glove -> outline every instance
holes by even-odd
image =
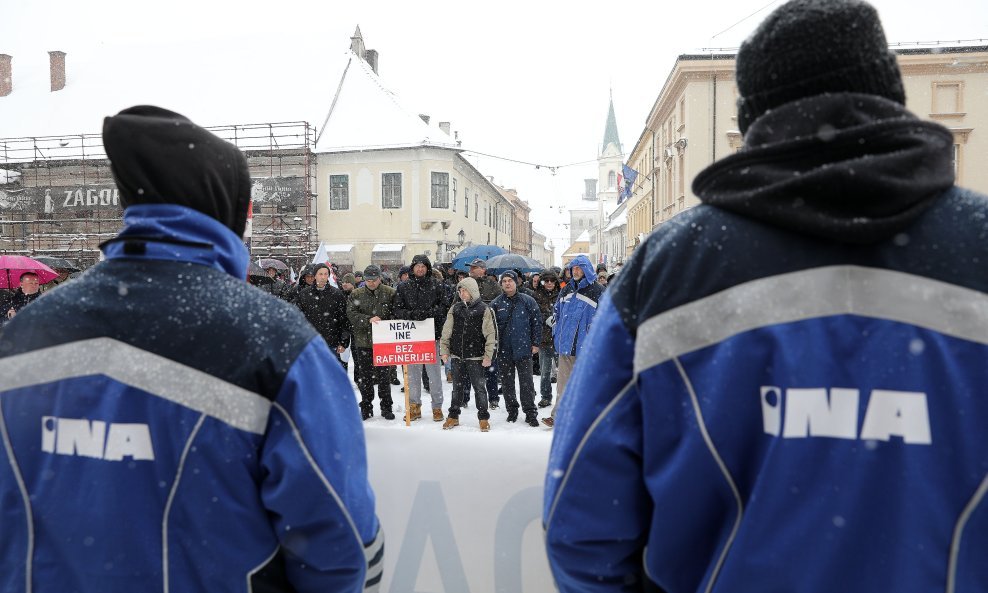
[[[545,319],[545,324],[551,328],[554,327],[555,322],[554,315],[550,316]]]

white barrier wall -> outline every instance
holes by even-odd
[[[366,426],[370,479],[377,497],[377,511],[385,533],[385,570],[381,591],[385,593],[535,593],[555,590],[543,544],[541,521],[543,484],[551,439],[550,431],[533,429],[529,432],[495,422],[489,434],[466,428],[477,422],[475,414],[465,410],[460,419],[465,426],[444,432],[436,422],[434,430],[403,430],[393,426]]]

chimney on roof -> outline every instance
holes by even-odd
[[[429,125],[431,119],[429,115],[425,114],[419,114],[419,116],[425,124]]]
[[[365,52],[365,47],[361,32],[358,25],[351,39],[351,44],[350,48],[353,53],[360,57],[363,57]]]
[[[451,122],[446,121],[448,122],[439,122],[439,126],[440,130],[446,134],[448,136],[450,135],[451,129]]]
[[[378,67],[379,55],[377,50],[370,49],[365,51],[363,55],[364,60],[368,63],[375,74],[378,74]]]
[[[50,56],[50,73],[51,91],[54,92],[63,89],[66,83],[65,60],[66,53],[58,50],[48,52]]]
[[[6,96],[10,94],[12,90],[12,71],[11,64],[12,56],[5,54],[0,54],[0,97]]]

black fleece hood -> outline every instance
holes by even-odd
[[[246,159],[236,147],[177,113],[153,106],[134,106],[103,120],[103,142],[110,164],[113,177],[119,189],[122,204],[125,208],[135,204],[175,204],[191,208],[214,218],[242,237],[245,230],[251,183]]]
[[[427,255],[422,254],[418,254],[413,257],[409,271],[410,276],[414,276],[414,266],[419,263],[425,264],[427,270],[425,277],[432,278],[432,265],[430,260]]]
[[[841,93],[819,95],[795,101],[772,110],[756,120],[748,131],[742,151],[714,163],[695,177],[692,188],[702,202],[780,227],[841,242],[860,244],[885,240],[902,231],[954,183],[951,133],[941,125],[919,120],[898,103],[873,95]]]

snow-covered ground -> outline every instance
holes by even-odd
[[[431,397],[423,387],[422,391],[423,419],[412,422],[410,426],[404,425],[405,399],[400,386],[392,386],[393,411],[397,417],[393,422],[380,417],[380,403],[375,397],[374,406],[374,417],[364,422],[365,430],[387,429],[426,430],[437,430],[441,432],[475,432],[480,433],[473,391],[468,407],[461,410],[460,425],[454,429],[442,431],[442,423],[433,421],[431,417]],[[493,436],[498,433],[541,433],[547,441],[551,439],[551,430],[540,423],[538,429],[525,424],[524,412],[520,410],[518,422],[508,423],[504,397],[500,396],[499,408],[491,410],[491,431],[484,436]],[[452,383],[446,382],[443,372],[443,399],[442,410],[445,418],[452,401]],[[353,376],[355,366],[350,362],[348,372],[358,403],[360,399]],[[552,407],[538,409],[539,419],[550,416]],[[536,404],[540,398],[539,389],[540,376],[533,375],[536,392]],[[556,396],[556,384],[552,383],[553,401]],[[516,395],[521,393],[516,376]],[[403,380],[400,366],[398,372],[399,380]]]
[[[423,393],[423,419],[404,425],[404,395],[398,386],[392,387],[396,420],[388,421],[379,416],[379,403],[375,399],[375,416],[364,422],[367,443],[370,479],[377,498],[377,510],[385,535],[385,571],[381,591],[389,593],[446,593],[543,592],[555,590],[544,548],[541,523],[543,488],[552,430],[542,425],[536,428],[525,425],[523,412],[516,423],[508,423],[502,397],[501,407],[491,411],[491,431],[480,433],[474,405],[461,411],[459,427],[447,431],[431,419],[429,394]],[[452,385],[443,379],[444,417],[450,404]],[[540,408],[540,418],[548,416],[552,408]],[[539,376],[533,376],[537,392]]]

